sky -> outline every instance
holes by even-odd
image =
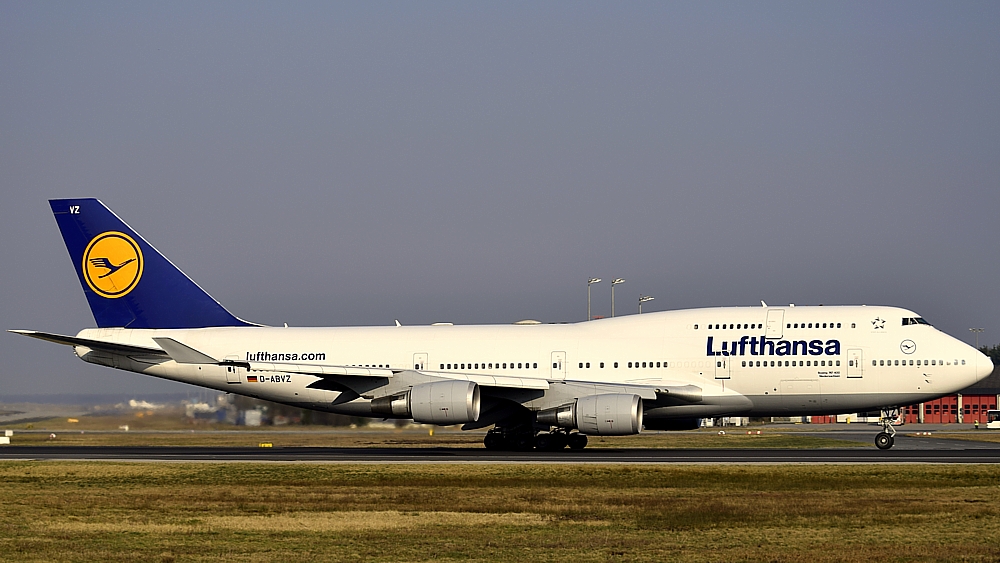
[[[587,279],[603,277],[593,288],[593,315],[610,315],[610,278],[626,278],[616,290],[617,314],[634,313],[640,294],[655,297],[642,311],[715,306],[878,304],[911,308],[945,331],[972,344],[971,327],[984,328],[981,343],[1000,343],[998,234],[1000,202],[1000,2],[371,2],[5,2],[0,4],[0,312],[3,327],[72,334],[95,324],[46,201],[58,197],[98,197],[238,317],[265,324],[315,326],[454,323],[575,322],[587,318]],[[65,347],[1,333],[0,398],[23,393],[176,393],[191,387],[82,363]]]

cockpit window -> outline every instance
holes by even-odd
[[[913,325],[923,325],[932,326],[925,319],[918,317],[913,318],[902,318],[902,326]]]

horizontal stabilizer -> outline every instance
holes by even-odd
[[[182,364],[219,364],[218,360],[173,339],[165,337],[153,337],[153,340],[176,362]]]
[[[9,330],[9,332],[64,345],[75,346],[83,346],[95,350],[124,355],[161,356],[165,357],[169,355],[161,349],[122,344],[82,338],[28,330]]]

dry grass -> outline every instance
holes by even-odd
[[[1000,561],[1000,468],[992,466],[797,466],[745,467],[478,465],[363,466],[278,464],[183,464],[0,462],[0,557],[18,561],[196,561],[200,560],[255,561],[302,560],[343,561],[534,560],[557,561],[989,561]]]

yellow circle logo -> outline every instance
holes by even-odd
[[[88,245],[83,256],[83,273],[88,286],[97,294],[106,298],[117,298],[126,295],[137,285],[143,270],[143,257],[138,244],[130,237],[124,233],[109,231],[96,236]]]

